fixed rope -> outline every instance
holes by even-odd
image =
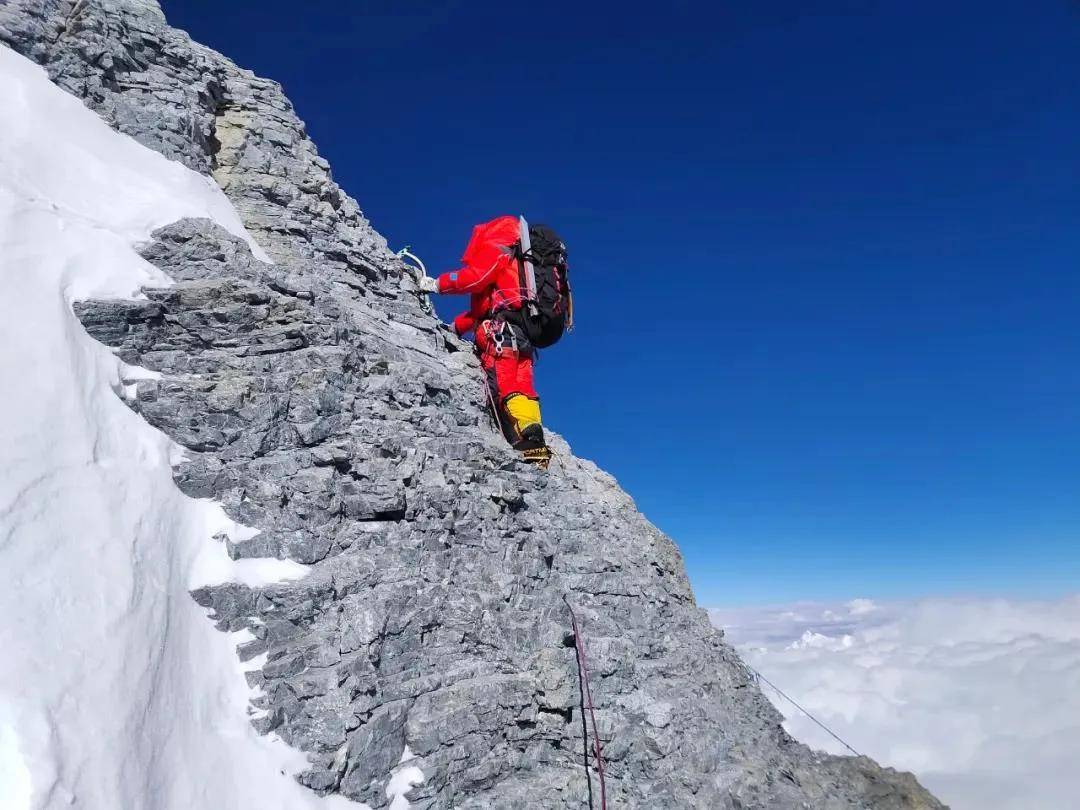
[[[589,681],[583,639],[574,610],[565,593],[563,599],[569,609],[574,634],[579,676],[579,693],[581,697],[581,706],[584,760],[589,792],[589,804],[590,810],[594,808],[593,790],[589,767],[587,729],[585,713],[587,709],[592,725],[594,753],[600,788],[600,810],[607,810],[605,778],[602,753]]]
[[[493,418],[502,436],[507,439],[507,432],[500,411],[493,388],[493,383],[485,375],[484,386],[487,393],[489,404]]]
[[[802,706],[775,685],[754,668],[744,662],[747,669],[751,671],[758,680],[765,683],[795,707],[812,721],[846,748],[855,756],[862,756],[855,749]]]

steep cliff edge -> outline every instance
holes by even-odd
[[[237,653],[259,665],[249,678],[259,690],[257,727],[306,753],[311,767],[298,778],[311,789],[385,807],[389,776],[407,749],[425,779],[408,794],[413,806],[438,808],[583,807],[585,800],[573,635],[562,596],[569,595],[584,621],[613,808],[940,808],[912,777],[857,759],[818,755],[784,735],[779,717],[693,599],[677,548],[641,516],[611,478],[557,443],[558,456],[547,475],[517,461],[490,425],[476,360],[424,307],[411,279],[330,174],[277,85],[255,77],[171,28],[151,0],[17,0],[0,8],[0,40],[43,65],[56,83],[81,98],[116,129],[219,182],[251,234],[276,263],[255,260],[245,242],[206,220],[183,219],[158,231],[142,255],[176,283],[145,290],[145,299],[82,301],[75,311],[91,335],[161,377],[138,381],[130,406],[187,451],[174,476],[184,494],[219,501],[229,516],[259,534],[217,538],[235,558],[277,556],[311,566],[301,580],[258,588],[233,583],[195,591],[221,629],[252,634]]]

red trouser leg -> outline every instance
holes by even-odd
[[[538,399],[538,395],[534,387],[533,370],[533,359],[521,357],[512,350],[504,349],[501,354],[492,356],[489,362],[483,363],[488,372],[494,374],[499,401],[503,402],[510,396],[514,394],[520,394],[533,399]]]
[[[491,321],[486,321],[477,331],[476,340],[480,355],[481,363],[490,378],[493,374],[499,402],[504,402],[511,394],[521,394],[533,399],[539,398],[534,386],[533,363],[531,352],[524,356],[515,349],[509,339],[504,342],[500,351],[491,334]],[[509,332],[509,327],[504,328]]]
[[[509,326],[485,322],[477,331],[476,341],[481,363],[485,371],[504,434],[509,442],[514,443],[522,439],[522,431],[529,425],[540,423],[539,398],[534,386],[533,368],[534,364],[531,351],[521,352],[517,350],[518,344],[509,333]]]

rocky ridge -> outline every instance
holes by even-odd
[[[790,739],[749,673],[696,606],[676,546],[642,517],[613,480],[556,439],[557,458],[546,475],[522,463],[506,447],[489,421],[478,366],[470,351],[429,313],[411,278],[333,179],[278,85],[250,74],[171,27],[152,0],[16,0],[0,7],[0,41],[43,64],[56,83],[78,96],[120,131],[218,181],[274,265],[255,260],[245,244],[207,221],[182,220],[158,232],[142,254],[176,281],[133,301],[81,301],[75,311],[91,335],[114,348],[125,361],[160,372],[161,378],[134,382],[129,405],[187,450],[174,478],[185,494],[217,499],[233,519],[260,531],[252,538],[217,537],[233,557],[278,556],[312,566],[301,581],[255,589],[231,583],[194,593],[221,629],[251,631],[239,657],[262,664],[252,672],[257,727],[306,752],[312,766],[298,777],[308,788],[386,807],[386,782],[407,746],[427,778],[408,795],[415,808],[582,808],[586,802],[573,634],[562,596],[568,595],[583,618],[613,808],[940,808],[914,779],[868,760],[820,755]]]

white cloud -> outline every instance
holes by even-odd
[[[1080,595],[1056,601],[1019,601],[965,598],[879,604],[862,598],[843,604],[803,604],[772,608],[713,609],[709,613],[752,666],[823,721],[853,747],[887,765],[915,772],[923,783],[956,810],[1066,810],[1078,807],[1076,770],[1080,765]],[[843,747],[764,684],[763,688],[787,719],[787,731],[811,746],[835,753],[847,753]]]

